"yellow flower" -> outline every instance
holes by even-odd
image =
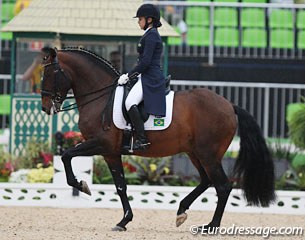
[[[169,174],[170,173],[170,169],[168,167],[164,167],[164,172],[165,174]]]
[[[154,172],[157,170],[157,165],[155,164],[150,164],[149,166],[151,171]]]
[[[36,167],[38,168],[38,169],[43,167],[43,164],[42,163],[38,163]]]
[[[32,169],[28,174],[27,177],[29,183],[47,183],[51,182],[51,181],[53,177],[54,172],[54,168],[51,166],[47,168]]]

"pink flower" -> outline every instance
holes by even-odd
[[[0,175],[5,177],[10,176],[10,174],[14,171],[14,167],[12,163],[10,162],[6,162],[2,165],[2,169],[0,169]]]
[[[4,166],[5,166],[5,169],[10,170],[8,171],[12,172],[14,171],[14,167],[12,163],[10,162],[6,162]]]

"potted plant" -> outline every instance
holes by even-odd
[[[75,146],[78,144],[82,143],[84,140],[84,139],[80,132],[70,131],[62,133],[63,132],[58,132],[54,135],[55,143],[55,150],[54,152],[58,155],[62,155],[63,152],[67,149]]]
[[[96,184],[112,184],[113,182],[112,176],[108,167],[103,157],[101,156],[94,156],[93,171],[93,183]],[[133,164],[129,162],[123,156],[123,161],[122,163],[123,165],[126,182],[127,184],[131,184],[136,185],[141,184],[141,182],[136,171],[137,171],[137,169]]]
[[[130,164],[136,168],[136,173],[139,179],[141,184],[148,185],[168,185],[167,181],[172,175],[170,171],[170,157],[162,158],[149,158],[133,156],[126,156],[126,161]]]
[[[305,104],[302,104],[299,108],[291,113],[291,115],[287,121],[289,129],[289,136],[292,142],[299,148],[305,150]]]
[[[25,148],[24,155],[19,158],[18,164],[18,168],[15,168],[16,171],[11,174],[9,181],[12,182],[16,182],[20,183],[23,182],[38,183],[42,183],[51,182],[54,174],[53,163],[53,155],[50,147],[48,142],[34,138],[27,141]]]
[[[14,162],[13,158],[9,153],[5,152],[3,148],[0,148],[0,182],[7,182],[9,179],[9,177],[14,170]]]
[[[39,140],[35,138],[30,138],[32,139],[28,140],[25,147],[24,156],[22,156],[20,161],[18,163],[18,168],[21,169],[28,169],[37,168],[37,164],[42,164],[43,167],[47,167],[51,165],[52,165],[53,159],[53,155],[50,147],[48,142],[47,141]]]
[[[296,155],[297,154],[296,150],[293,150],[293,145],[289,142],[285,142],[279,139],[274,139],[276,140],[269,140],[268,143],[268,149],[270,150],[273,160],[274,165],[275,179],[279,180],[288,169],[290,169],[290,165],[293,159]]]

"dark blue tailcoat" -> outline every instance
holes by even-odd
[[[130,75],[135,72],[141,73],[143,92],[144,103],[145,109],[148,114],[159,116],[166,116],[165,86],[165,79],[161,69],[161,56],[163,48],[162,41],[160,36],[156,28],[151,28],[144,34],[138,43],[137,50],[139,54],[137,65],[128,74]]]

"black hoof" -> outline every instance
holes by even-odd
[[[117,231],[122,232],[127,230],[126,227],[122,227],[117,225],[113,228],[112,227],[112,231]]]

